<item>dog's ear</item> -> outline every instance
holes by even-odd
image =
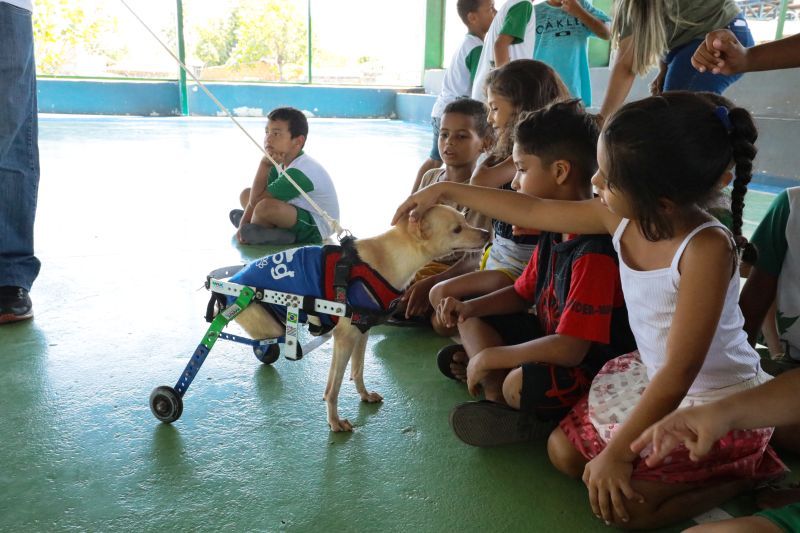
[[[407,227],[408,233],[414,237],[418,240],[423,241],[429,238],[429,229],[430,224],[427,220],[427,217],[423,216],[422,220],[409,220]]]

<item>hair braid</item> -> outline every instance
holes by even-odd
[[[731,209],[733,217],[733,225],[732,230],[736,239],[737,245],[741,252],[743,261],[753,264],[757,257],[757,249],[742,236],[743,212],[745,204],[744,197],[752,177],[753,160],[756,155],[757,149],[754,144],[758,136],[756,127],[749,113],[741,108],[732,108],[729,114],[732,128],[730,133],[733,152],[733,158],[735,165],[735,176],[733,182],[731,198]]]

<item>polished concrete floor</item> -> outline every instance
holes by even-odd
[[[322,396],[332,349],[328,342],[298,362],[281,359],[272,367],[261,365],[246,346],[219,341],[184,398],[184,416],[172,425],[159,424],[149,412],[148,397],[155,385],[173,385],[204,332],[206,293],[201,284],[209,270],[265,254],[269,248],[236,246],[227,216],[242,188],[250,183],[259,156],[242,134],[224,119],[41,117],[42,176],[35,246],[44,266],[33,290],[35,320],[0,328],[0,531],[603,531],[608,529],[591,515],[582,483],[560,477],[549,465],[543,444],[483,450],[465,446],[450,433],[446,419],[452,406],[469,398],[463,386],[444,379],[436,369],[434,353],[447,342],[424,330],[377,327],[370,338],[365,374],[368,387],[385,395],[383,405],[362,405],[352,385],[345,382],[340,399],[340,411],[357,425],[353,434],[329,433]],[[313,120],[307,150],[327,166],[339,187],[343,225],[362,237],[385,229],[398,202],[409,191],[417,165],[427,154],[429,135],[424,127],[388,121]],[[755,194],[748,205],[747,219],[757,221],[771,197]],[[723,507],[733,515],[753,511],[752,497],[744,496]],[[242,120],[260,139],[263,119]]]

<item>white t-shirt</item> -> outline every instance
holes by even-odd
[[[2,0],[0,3],[8,3],[29,11],[32,11],[33,7],[33,0]]]
[[[514,41],[509,47],[509,60],[526,59],[533,59],[536,33],[535,16],[533,5],[530,0],[508,0],[500,9],[494,19],[485,37],[482,53],[472,88],[472,98],[486,103],[484,84],[485,79],[489,72],[495,68],[494,47],[495,42],[501,34],[514,36]]]
[[[340,216],[338,198],[332,179],[322,165],[304,152],[297,157],[283,170],[296,169],[302,172],[313,183],[314,189],[307,194],[332,218],[338,220]],[[289,200],[288,203],[306,210],[311,214],[323,239],[331,235],[333,229],[302,195]]]
[[[473,34],[467,33],[460,47],[453,57],[443,79],[441,91],[432,109],[431,116],[437,118],[441,117],[447,104],[459,98],[471,96],[472,84],[480,58],[483,41]]]

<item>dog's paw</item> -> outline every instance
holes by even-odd
[[[328,422],[330,426],[332,432],[352,432],[353,428],[352,424],[346,419],[342,419],[330,420],[330,418]]]
[[[368,403],[375,403],[382,402],[383,398],[379,393],[372,391],[374,392],[365,392],[360,394],[361,400]]]

